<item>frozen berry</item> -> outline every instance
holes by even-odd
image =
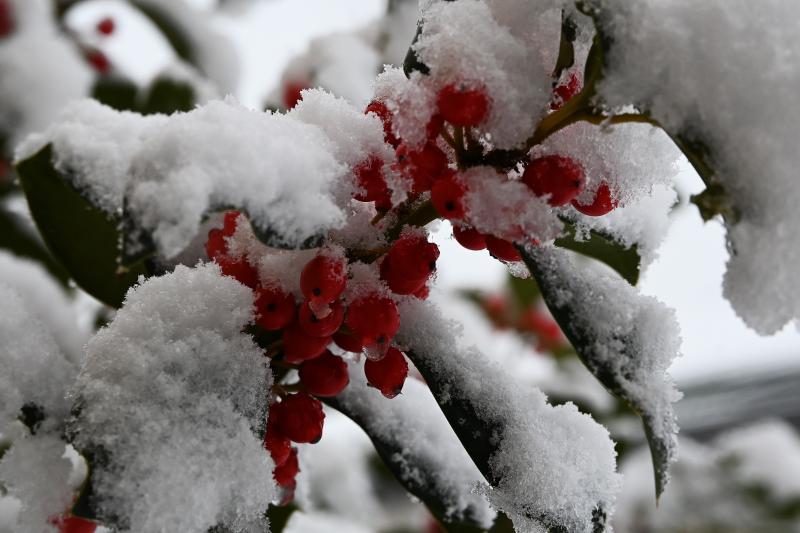
[[[325,415],[320,401],[304,392],[285,396],[281,402],[271,407],[275,415],[275,424],[279,432],[294,442],[303,443],[313,443],[319,441],[322,435],[323,425]]]
[[[486,237],[475,229],[468,226],[454,225],[453,228],[453,235],[457,242],[467,249],[476,251],[486,249]]]
[[[392,127],[392,113],[384,103],[375,99],[365,108],[365,114],[370,113],[374,113],[383,122],[384,136],[385,141],[396,148],[400,143],[399,139],[394,135]]]
[[[438,257],[440,253],[437,244],[428,242],[426,236],[413,234],[403,236],[395,241],[380,266],[381,279],[386,282],[390,289],[397,294],[413,294],[423,286],[435,270]]]
[[[115,23],[113,19],[109,17],[106,17],[99,22],[96,27],[99,34],[106,35],[111,35],[115,30]]]
[[[299,324],[295,322],[286,328],[283,332],[282,338],[284,355],[287,362],[292,363],[299,363],[320,356],[331,342],[331,337],[315,337],[308,335],[305,331]]]
[[[606,182],[602,182],[599,186],[591,203],[586,205],[582,204],[576,199],[571,202],[572,206],[577,210],[582,213],[589,216],[602,216],[608,213],[617,207],[617,201],[612,196],[610,188]]]
[[[368,359],[365,363],[364,370],[369,384],[379,390],[386,398],[392,398],[398,395],[401,391],[406,378],[408,374],[408,365],[403,354],[396,348],[390,347],[385,356],[379,360],[372,360]]]
[[[345,331],[339,331],[333,335],[333,340],[337,346],[343,350],[355,353],[360,353],[363,349],[363,344],[360,338]]]
[[[258,325],[267,330],[278,330],[284,328],[293,320],[295,313],[295,297],[290,293],[285,292],[279,288],[274,286],[263,286],[256,289],[255,302],[257,317],[256,321]]]
[[[276,466],[273,472],[273,476],[277,484],[282,487],[290,487],[292,486],[299,471],[299,464],[297,454],[297,448],[292,447],[287,453],[287,458],[281,464]]]
[[[461,84],[450,84],[441,89],[437,98],[438,111],[446,121],[456,126],[468,127],[477,125],[484,121],[488,113],[489,103],[487,96],[483,90],[469,88]]]
[[[337,299],[345,289],[346,283],[346,260],[321,254],[316,256],[306,264],[301,273],[300,283],[302,292],[307,299],[312,302],[327,304]]]
[[[455,177],[455,175],[450,175],[437,180],[434,184],[431,191],[431,200],[438,213],[443,217],[450,220],[455,220],[462,219],[466,214],[464,197],[467,191],[466,186]]]
[[[284,86],[283,95],[283,104],[286,109],[292,109],[302,98],[302,91],[307,88],[307,84],[298,82],[289,82]]]
[[[225,240],[225,236],[222,229],[215,228],[209,231],[205,247],[208,258],[212,260],[227,254],[227,244]]]
[[[551,104],[551,110],[558,110],[567,102],[580,92],[581,88],[581,83],[577,75],[572,71],[568,76],[567,80],[557,85],[553,91],[553,100]]]
[[[12,12],[12,7],[8,1],[9,0],[0,0],[0,38],[9,36],[15,30],[15,24]]]
[[[306,391],[316,396],[323,397],[330,397],[338,394],[349,384],[349,376],[347,364],[343,359],[326,350],[321,356],[309,361],[302,363],[299,369],[299,378]]]
[[[581,191],[584,185],[585,177],[582,167],[570,158],[557,155],[550,155],[533,159],[527,166],[521,179],[537,196],[546,197],[549,204],[553,206],[559,206],[567,204],[575,198]]]
[[[57,525],[59,533],[94,533],[98,525],[93,521],[75,516],[67,516],[58,520],[55,525]]]
[[[225,212],[223,218],[223,226],[222,231],[225,236],[232,236],[235,232],[240,222],[240,218],[242,215],[241,211],[231,210]]]
[[[378,209],[387,209],[391,208],[391,195],[386,183],[383,171],[383,160],[377,157],[373,156],[355,167],[354,172],[356,179],[356,184],[360,191],[353,196],[357,201],[370,202],[374,201]]]
[[[289,457],[291,447],[291,443],[288,438],[281,434],[275,423],[276,418],[273,414],[269,414],[266,431],[264,438],[264,447],[270,454],[276,466],[282,465]]]
[[[349,305],[346,324],[353,333],[361,338],[365,347],[375,347],[384,352],[399,328],[400,318],[397,308],[392,299],[375,294],[370,294],[354,301]]]
[[[258,285],[259,281],[258,271],[243,257],[238,259],[234,259],[227,256],[218,256],[215,260],[219,265],[223,275],[233,277],[244,285],[253,289]]]
[[[514,244],[509,241],[488,235],[486,237],[486,242],[487,248],[490,254],[497,259],[508,262],[521,261],[521,257]]]
[[[298,318],[299,324],[306,334],[315,337],[329,337],[335,333],[342,324],[344,317],[344,305],[338,300],[329,305],[329,312],[323,318],[318,318],[307,302],[304,302],[299,309]]]
[[[93,69],[100,74],[108,74],[111,70],[111,64],[106,55],[98,50],[88,50],[85,54],[86,59]]]
[[[413,150],[402,144],[397,151],[397,169],[412,181],[412,193],[417,195],[430,190],[435,182],[448,171],[448,156],[433,142],[427,144],[420,150]]]

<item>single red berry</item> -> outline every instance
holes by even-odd
[[[486,249],[486,237],[475,229],[468,226],[454,225],[453,228],[453,233],[454,237],[459,244],[465,248],[475,251]]]
[[[282,487],[292,487],[296,477],[299,472],[299,465],[297,453],[297,448],[293,447],[287,452],[287,457],[284,462],[274,468],[273,476],[277,484]]]
[[[514,244],[509,241],[489,235],[485,236],[487,248],[490,254],[497,259],[508,262],[521,261],[521,257]]]
[[[375,156],[371,156],[354,168],[354,172],[356,179],[356,184],[360,191],[354,195],[355,200],[366,202],[374,201],[378,205],[385,206],[386,202],[391,203],[390,192],[387,186],[383,171],[383,160]]]
[[[446,121],[456,126],[469,127],[478,125],[485,120],[488,113],[489,105],[488,97],[483,90],[469,88],[461,84],[450,84],[441,89],[437,98],[438,111]]]
[[[570,158],[557,155],[550,155],[533,159],[527,166],[521,179],[538,197],[548,197],[548,203],[552,206],[560,206],[569,203],[580,193],[584,185],[585,179],[584,171],[580,165]]]
[[[571,202],[572,206],[577,210],[582,213],[589,216],[602,216],[608,213],[617,207],[618,203],[612,196],[610,188],[606,182],[601,182],[591,203],[586,205],[582,204],[576,199]]]
[[[429,141],[436,139],[440,134],[442,128],[444,124],[444,120],[442,116],[437,113],[432,116],[430,120],[426,126],[426,136]]]
[[[98,50],[88,50],[85,54],[86,59],[93,69],[100,74],[108,74],[111,70],[111,64],[106,55]]]
[[[329,337],[335,333],[342,324],[345,312],[343,304],[337,300],[332,303],[329,308],[329,312],[322,318],[317,317],[307,302],[302,303],[298,314],[299,324],[306,334],[315,337]]]
[[[405,235],[393,243],[380,266],[381,279],[386,282],[390,289],[397,294],[412,294],[419,290],[427,281],[436,268],[436,262],[440,254],[437,244],[428,242],[426,237],[422,235]]]
[[[560,328],[553,318],[533,308],[525,311],[520,318],[520,329],[534,333],[537,338],[537,350],[542,351],[549,351],[564,344],[564,339]]]
[[[558,110],[567,102],[580,92],[581,88],[581,83],[577,75],[573,72],[570,72],[566,81],[559,84],[553,89],[554,97],[551,106],[551,110]]]
[[[385,355],[382,359],[378,360],[367,359],[364,366],[365,374],[370,385],[378,389],[386,398],[393,398],[398,395],[401,391],[408,373],[408,365],[403,354],[396,347],[390,347]]]
[[[319,441],[322,435],[323,425],[325,415],[320,401],[305,393],[301,392],[285,396],[281,402],[271,407],[275,414],[275,423],[279,432],[294,442],[303,443],[313,443]]]
[[[348,352],[359,353],[363,350],[363,344],[360,338],[344,331],[341,330],[333,335],[333,340],[338,347]]]
[[[115,30],[115,21],[109,17],[105,17],[97,24],[96,28],[98,32],[103,35],[111,35]]]
[[[316,256],[306,264],[301,273],[301,289],[305,297],[312,302],[326,304],[334,301],[341,295],[346,286],[346,261],[341,258],[336,258],[321,254]]]
[[[435,143],[430,142],[421,150],[411,150],[407,145],[401,145],[397,151],[397,167],[399,171],[412,180],[412,193],[417,195],[430,190],[435,181],[448,172],[448,157]]]
[[[276,427],[275,416],[271,413],[268,418],[267,426],[264,438],[264,447],[270,454],[276,467],[284,464],[289,457],[291,448],[291,443],[289,439],[280,433],[279,429]]]
[[[259,277],[257,269],[254,267],[243,257],[239,259],[233,259],[227,256],[217,256],[214,260],[219,265],[223,275],[233,277],[242,284],[254,290],[259,284]]]
[[[12,34],[15,29],[15,23],[12,11],[12,7],[7,0],[0,0],[0,38],[6,37]]]
[[[510,304],[506,297],[501,295],[490,295],[481,300],[481,306],[489,319],[496,328],[501,329],[507,329],[509,325]]]
[[[235,232],[239,224],[242,213],[235,210],[225,211],[223,218],[223,226],[222,231],[225,236],[232,236]]]
[[[424,285],[414,293],[415,297],[422,300],[426,300],[429,297],[430,293],[430,289],[428,285]]]
[[[256,290],[255,299],[255,304],[257,313],[257,317],[256,321],[258,325],[267,330],[278,330],[283,328],[290,324],[294,318],[295,312],[295,297],[290,293],[285,292],[279,288],[274,286],[261,286]]]
[[[389,298],[373,293],[353,301],[349,307],[346,322],[348,327],[353,333],[361,338],[364,346],[376,346],[382,349],[388,347],[392,339],[399,328],[400,318],[395,302]]]
[[[283,104],[286,109],[292,109],[302,98],[302,91],[307,88],[307,84],[298,82],[289,82],[284,86],[283,93]]]
[[[467,191],[466,187],[462,182],[458,180],[453,173],[436,181],[431,190],[431,200],[438,213],[443,217],[449,220],[455,220],[462,219],[466,214],[465,202],[464,198]]]
[[[393,120],[392,113],[384,103],[375,99],[365,108],[365,114],[374,113],[382,121],[384,132],[384,140],[395,148],[401,143],[395,135],[392,128]]]
[[[320,356],[331,342],[331,337],[315,337],[308,335],[302,327],[296,322],[287,327],[283,332],[282,337],[284,356],[287,362],[295,364]]]
[[[95,533],[97,526],[95,522],[75,516],[68,516],[60,519],[55,525],[57,525],[59,529],[59,533]]]
[[[216,228],[213,229],[208,232],[208,238],[205,245],[207,256],[210,260],[214,260],[227,254],[227,245],[223,231],[223,230]]]
[[[340,393],[349,384],[349,376],[347,364],[343,359],[326,350],[320,357],[302,363],[299,369],[299,376],[301,383],[307,392],[319,397],[332,397]]]

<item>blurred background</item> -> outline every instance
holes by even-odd
[[[679,200],[671,213],[672,223],[655,260],[642,274],[638,287],[675,309],[682,331],[682,354],[671,371],[684,395],[677,409],[682,438],[681,457],[658,509],[653,500],[651,467],[638,420],[586,373],[544,307],[533,281],[516,279],[485,252],[468,251],[452,240],[449,223],[441,223],[434,233],[442,251],[432,297],[466,325],[465,334],[488,355],[506,365],[524,386],[542,387],[554,403],[571,401],[606,425],[619,445],[625,487],[617,514],[617,531],[649,532],[800,531],[800,335],[792,325],[773,337],[760,337],[741,322],[722,295],[722,277],[728,256],[723,225],[713,220],[705,224],[688,197],[704,189],[701,181],[685,161],[679,161],[681,171],[675,186]],[[24,201],[14,185],[10,165],[14,144],[47,125],[68,100],[91,95],[115,107],[146,112],[185,110],[210,99],[231,95],[253,109],[283,110],[295,104],[303,88],[322,87],[362,107],[372,95],[371,81],[384,64],[400,64],[415,31],[418,0],[92,0],[54,3],[36,0],[0,0],[0,42],[0,243],[0,247],[44,265],[55,280],[64,277],[36,239]],[[380,466],[368,439],[348,419],[331,412],[322,442],[302,450],[297,512],[291,515],[286,531],[438,531],[422,504],[412,501]],[[66,290],[87,336],[107,310],[71,285]]]

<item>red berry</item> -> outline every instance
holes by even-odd
[[[259,277],[257,269],[250,265],[247,260],[243,257],[239,259],[235,259],[225,256],[219,256],[214,259],[219,265],[223,275],[233,277],[244,285],[253,289],[259,285]]]
[[[384,140],[391,145],[396,148],[400,143],[399,139],[393,134],[392,123],[393,118],[391,112],[383,102],[374,99],[365,109],[365,114],[374,113],[383,122],[384,136]]]
[[[440,254],[437,244],[428,242],[426,237],[421,235],[406,235],[394,242],[380,266],[381,279],[386,282],[390,289],[397,294],[412,294],[419,290],[427,281],[436,268],[436,262]]]
[[[349,376],[347,364],[343,359],[326,350],[320,357],[302,363],[299,369],[299,379],[307,392],[319,397],[329,397],[338,395],[349,384]]]
[[[277,287],[271,286],[261,286],[256,290],[255,303],[257,313],[257,317],[256,321],[258,325],[267,330],[278,330],[284,328],[293,320],[295,312],[295,298],[291,293],[287,293]]]
[[[85,56],[88,62],[93,69],[100,74],[106,74],[110,72],[111,68],[111,64],[107,57],[100,50],[90,50],[85,53]]]
[[[423,149],[416,151],[411,150],[408,146],[402,145],[397,149],[398,168],[403,174],[412,180],[412,193],[417,195],[430,190],[434,183],[438,179],[448,171],[448,157],[435,143],[429,142]]]
[[[444,118],[439,114],[434,114],[426,126],[426,136],[428,140],[432,140],[437,138],[440,134],[442,128],[444,124]]]
[[[286,109],[292,109],[302,98],[301,90],[302,91],[307,88],[307,84],[296,82],[289,82],[284,86],[283,95],[283,104]]]
[[[343,350],[355,353],[360,353],[363,349],[363,344],[360,338],[344,331],[339,331],[333,335],[333,340],[337,346]]]
[[[11,6],[7,0],[0,0],[0,38],[9,36],[15,30],[15,23]]]
[[[57,525],[59,529],[59,533],[95,533],[97,526],[95,522],[75,516],[68,516],[60,519],[55,525]]]
[[[268,418],[266,432],[264,438],[264,447],[270,454],[276,466],[283,465],[290,456],[291,443],[289,439],[280,433],[279,429],[276,426],[276,417],[271,413]]]
[[[227,244],[225,240],[225,235],[221,229],[215,228],[209,231],[205,247],[208,258],[212,260],[227,255]]]
[[[386,398],[393,398],[401,392],[403,385],[408,374],[408,365],[403,354],[396,348],[390,347],[385,356],[381,360],[375,360],[367,359],[364,366],[365,374],[370,385],[378,389]]]
[[[304,392],[285,396],[282,401],[271,408],[275,414],[275,423],[279,432],[294,442],[303,443],[313,443],[319,441],[322,435],[323,425],[325,415],[320,401]]]
[[[321,254],[315,257],[305,265],[301,274],[301,289],[305,297],[312,302],[325,304],[333,302],[342,294],[346,285],[346,263],[344,259],[336,258]]]
[[[356,179],[356,185],[362,190],[353,196],[356,200],[366,202],[375,201],[378,208],[391,208],[391,195],[386,183],[383,171],[383,162],[379,157],[372,156],[354,168],[354,172]]]
[[[596,192],[592,203],[586,205],[580,204],[577,199],[572,200],[571,204],[575,209],[584,214],[590,216],[602,216],[608,213],[617,207],[618,203],[612,196],[609,186],[606,182],[601,182]]]
[[[454,225],[453,228],[453,233],[454,237],[459,244],[465,248],[476,251],[486,249],[486,238],[483,234],[468,226]]]
[[[537,350],[542,351],[549,351],[564,345],[564,338],[560,328],[552,317],[533,308],[525,311],[520,318],[520,329],[530,331],[534,333],[538,339],[537,346]]]
[[[506,240],[489,235],[485,236],[488,252],[497,259],[508,262],[521,261],[521,257],[514,244]]]
[[[106,35],[111,35],[115,30],[115,23],[113,19],[109,17],[106,17],[99,22],[96,27],[99,34]]]
[[[580,193],[584,185],[585,177],[582,167],[570,158],[557,155],[549,155],[534,159],[528,165],[523,173],[522,180],[537,196],[543,197],[548,196],[548,203],[553,206],[561,206],[570,202]]]
[[[233,210],[224,212],[223,223],[223,228],[222,230],[225,236],[232,236],[235,232],[238,226],[242,213],[238,211]]]
[[[484,298],[481,305],[488,318],[489,318],[494,326],[500,329],[507,329],[509,326],[509,321],[510,307],[508,299],[501,295],[491,295]]]
[[[362,339],[363,345],[368,347],[376,346],[380,349],[386,349],[399,328],[400,318],[397,308],[392,299],[375,294],[371,294],[353,301],[350,305],[346,322],[351,331]]]
[[[428,286],[424,285],[414,293],[415,297],[422,300],[426,300],[429,296],[430,294],[430,290]]]
[[[488,113],[489,103],[487,96],[483,90],[468,88],[460,84],[450,84],[441,89],[437,98],[439,112],[446,121],[456,126],[468,127],[477,125],[484,121]]]
[[[308,302],[304,302],[301,306],[298,315],[300,327],[304,330],[307,335],[315,337],[329,337],[335,333],[342,324],[344,317],[344,307],[341,302],[337,300],[330,305],[330,309],[326,316],[322,318],[318,318],[309,306]]]
[[[558,110],[567,102],[580,92],[581,88],[581,83],[575,72],[570,72],[566,81],[557,85],[554,89],[554,98],[551,104],[551,110]]]
[[[292,487],[292,486],[299,471],[299,464],[297,454],[297,448],[292,447],[287,453],[287,457],[285,461],[279,465],[276,466],[273,472],[273,476],[277,484],[282,487]]]
[[[443,217],[450,220],[455,220],[462,219],[466,214],[464,198],[467,191],[466,186],[455,177],[455,174],[442,178],[435,182],[431,191],[431,200],[438,213]]]
[[[320,356],[331,342],[331,337],[315,337],[308,335],[305,331],[299,324],[295,322],[284,329],[282,337],[284,355],[287,362],[295,364]]]

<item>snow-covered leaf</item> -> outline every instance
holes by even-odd
[[[565,234],[554,242],[556,246],[574,251],[602,262],[613,269],[632,285],[636,285],[639,279],[641,258],[635,245],[627,247],[597,230],[591,230],[588,237],[580,240],[576,239],[575,227],[568,224],[565,228]]]
[[[652,297],[644,296],[618,276],[587,266],[580,266],[569,257],[569,253],[555,248],[520,249],[525,262],[538,283],[546,304],[585,365],[607,389],[625,401],[641,416],[653,458],[657,497],[663,492],[668,480],[668,466],[676,458],[677,428],[672,404],[680,398],[666,370],[679,352],[680,338],[676,320],[672,311]]]

